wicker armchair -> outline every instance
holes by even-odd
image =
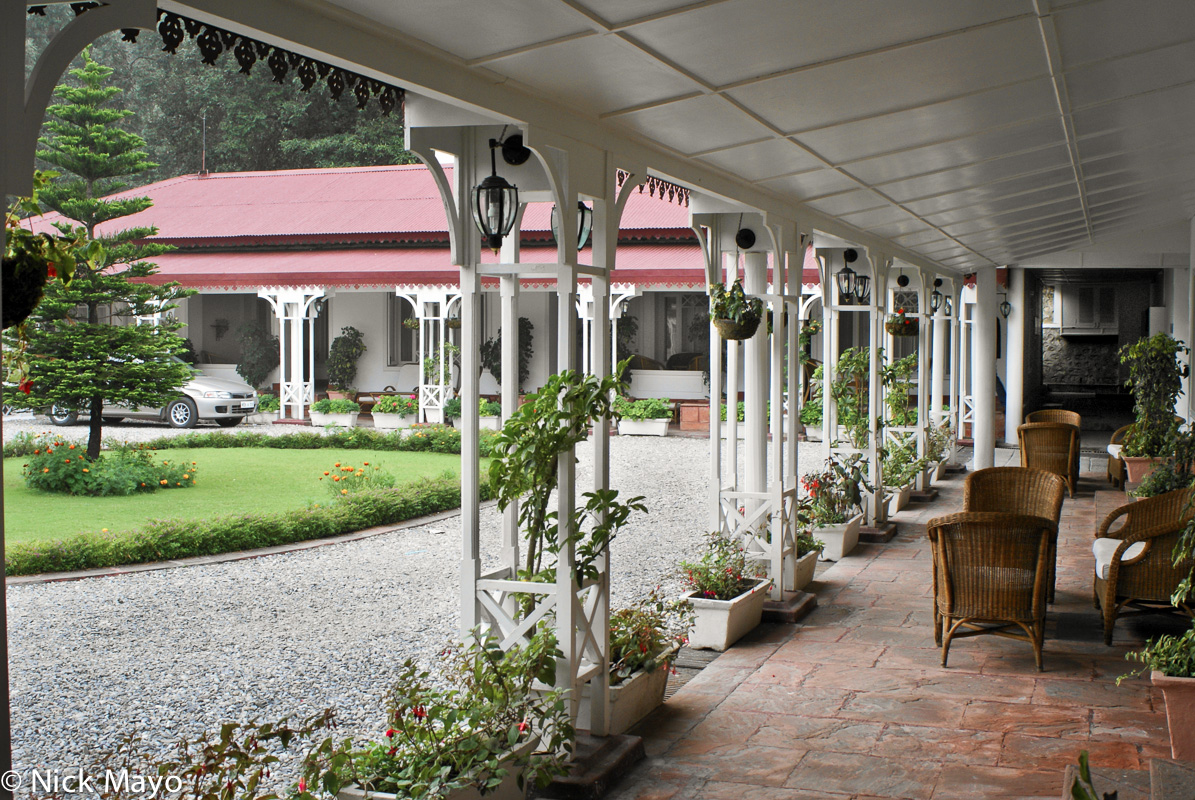
[[[1177,607],[1171,605],[1170,598],[1178,583],[1188,574],[1194,564],[1188,560],[1176,566],[1172,563],[1172,550],[1195,511],[1192,505],[1195,488],[1187,488],[1129,503],[1114,510],[1097,526],[1093,548],[1096,558],[1096,571],[1093,583],[1095,607],[1102,612],[1105,644],[1112,645],[1114,624],[1120,616],[1173,610],[1193,617],[1193,608],[1185,603]],[[1111,531],[1112,524],[1123,519],[1122,525]],[[1126,606],[1134,610],[1123,611]]]
[[[942,645],[942,666],[946,666],[952,639],[987,634],[998,635],[1030,642],[1033,648],[1037,667],[1041,672],[1051,545],[1057,530],[1051,521],[1037,516],[986,512],[962,512],[929,520],[927,530],[934,556],[935,641]]]
[[[1039,469],[1059,475],[1066,481],[1069,495],[1073,497],[1077,486],[1079,455],[1079,428],[1065,423],[1036,422],[1020,425],[1017,430],[1022,468]]]
[[[1125,465],[1123,461],[1120,457],[1109,454],[1107,465],[1107,475],[1108,481],[1118,488],[1123,487],[1125,479]],[[1132,425],[1126,425],[1116,430],[1111,437],[1110,444],[1122,444],[1126,433]]]
[[[999,512],[1037,516],[1052,521],[1057,529],[1067,483],[1061,476],[1043,470],[1020,467],[993,467],[969,473],[964,480],[964,512]],[[1054,602],[1056,575],[1056,536],[1052,543],[1049,566],[1048,602]]]
[[[1025,423],[1044,422],[1060,423],[1073,425],[1077,428],[1081,428],[1081,415],[1075,412],[1062,409],[1041,409],[1030,413],[1025,416]]]

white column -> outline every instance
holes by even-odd
[[[740,488],[738,477],[738,444],[740,428],[737,417],[737,408],[739,388],[739,359],[741,348],[740,341],[726,340],[726,425],[727,435],[725,440],[726,464],[723,474],[730,479],[722,483],[725,487],[735,490]],[[721,265],[725,261],[726,275],[724,283],[728,288],[738,275],[739,266],[737,252],[732,260],[727,258],[727,254],[719,252],[717,256]]]
[[[974,469],[982,469],[994,466],[995,424],[995,365],[996,361],[995,332],[997,305],[995,266],[978,269],[976,276],[977,301],[975,306],[972,332],[973,356],[971,361],[972,393],[974,408],[973,435],[974,445]]]
[[[518,275],[504,275],[499,278],[500,290],[501,358],[501,376],[500,387],[503,421],[510,418],[518,409],[519,395],[518,347],[519,343],[519,306],[520,282]],[[520,562],[519,501],[510,502],[503,512],[502,565],[510,570],[510,576],[514,578]],[[516,263],[520,261],[520,235],[511,235],[504,239],[501,252],[502,263]],[[514,613],[518,598],[510,597],[507,610]],[[522,217],[522,208],[516,220],[514,231],[519,231]]]
[[[880,437],[882,433],[879,424],[884,415],[880,357],[880,352],[885,335],[884,323],[888,296],[887,276],[891,262],[890,257],[868,251],[868,260],[871,265],[871,291],[868,315],[869,343],[869,390],[868,395],[869,433],[866,455],[869,465],[869,473],[874,489],[868,510],[870,519],[865,520],[868,524],[879,525],[885,522],[886,518],[882,504],[883,479],[880,452]]]
[[[768,370],[768,336],[766,320],[760,324],[755,334],[744,343],[745,447],[744,490],[762,493],[766,488],[766,477]],[[767,291],[767,254],[759,252],[749,252],[745,254],[744,289],[748,295],[764,295]],[[728,419],[731,412],[728,406]]]
[[[1011,266],[1008,270],[1008,301],[1012,308],[1006,321],[1005,354],[1005,416],[1004,441],[1009,444],[1017,444],[1017,428],[1023,417],[1025,346],[1025,322],[1029,318],[1026,314],[1026,283],[1024,269]]]
[[[946,303],[945,298],[937,311],[932,313],[932,342],[930,398],[930,422],[936,426],[941,425],[943,418],[945,373],[947,357],[946,350],[947,334],[949,322],[945,314]],[[926,275],[924,280],[932,280],[931,276]]]

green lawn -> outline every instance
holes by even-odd
[[[136,530],[150,519],[214,517],[248,512],[265,513],[295,510],[314,502],[323,503],[332,498],[326,482],[319,480],[324,470],[334,471],[334,463],[359,466],[365,461],[392,473],[400,484],[449,471],[459,474],[460,455],[356,450],[210,449],[158,450],[159,458],[174,461],[195,461],[198,465],[198,482],[193,488],[160,491],[128,497],[84,497],[38,492],[25,487],[21,469],[26,458],[4,458],[4,507],[5,541],[10,542],[63,538],[81,532]]]

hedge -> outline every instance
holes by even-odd
[[[9,576],[103,568],[217,554],[280,545],[340,535],[461,507],[460,482],[449,472],[441,476],[398,487],[351,494],[332,503],[279,514],[245,514],[205,520],[154,520],[141,530],[116,533],[83,533],[64,540],[15,543],[5,550],[5,574]],[[487,484],[481,484],[482,500],[492,498]]]

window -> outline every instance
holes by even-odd
[[[396,295],[389,298],[388,327],[388,346],[387,365],[393,367],[416,362],[417,330],[407,327],[408,321],[415,319],[413,306],[405,299]]]
[[[668,294],[663,297],[664,309],[664,355],[667,360],[675,356],[688,356],[691,362],[693,355],[707,353],[709,343],[708,300],[705,295],[696,293]]]

